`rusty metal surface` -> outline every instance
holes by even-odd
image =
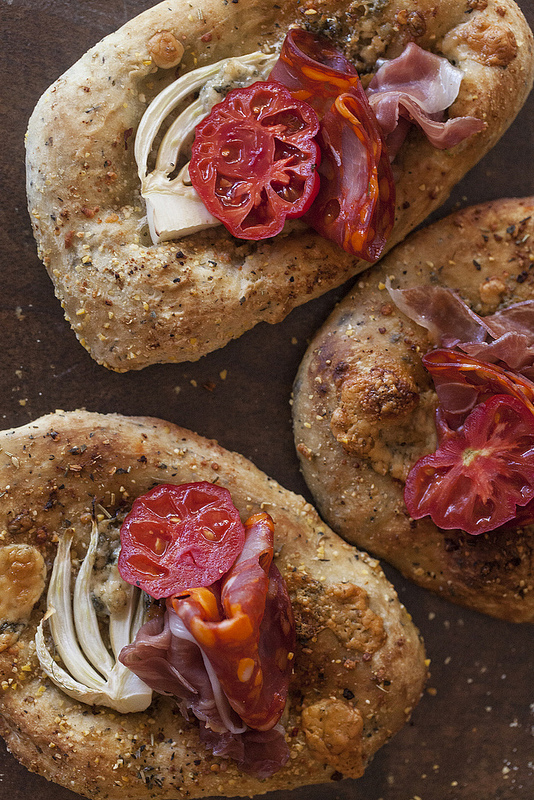
[[[195,364],[155,366],[138,373],[118,375],[96,365],[76,341],[53,294],[52,286],[37,256],[26,209],[23,140],[27,120],[40,94],[93,43],[151,4],[149,0],[0,0],[0,100],[2,136],[1,163],[0,249],[2,284],[0,303],[0,421],[5,428],[25,423],[53,409],[84,407],[94,411],[159,416],[219,440],[222,445],[242,453],[288,488],[307,495],[293,448],[289,403],[293,378],[308,340],[346,289],[339,289],[297,310],[278,326],[261,325],[230,345]],[[511,626],[453,606],[403,580],[393,569],[385,568],[423,634],[432,664],[429,688],[410,722],[377,756],[362,780],[338,782],[276,795],[276,800],[486,800],[531,800],[534,795],[534,632],[531,626]],[[496,148],[466,177],[437,217],[458,206],[502,196],[519,196],[533,193],[534,101],[534,96]],[[76,795],[24,770],[0,744],[0,799],[25,800],[34,794],[44,800],[76,800]],[[534,26],[533,0],[519,0],[530,22]]]

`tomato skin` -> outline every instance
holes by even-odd
[[[162,484],[136,499],[121,528],[121,549],[118,562],[119,572],[124,580],[139,587],[156,599],[163,598],[192,587],[209,586],[219,579],[228,571],[244,544],[245,531],[238,512],[227,489],[208,482],[199,482],[179,485]]]
[[[274,236],[282,230],[286,219],[302,216],[311,205],[319,188],[317,169],[320,159],[320,150],[314,139],[320,129],[316,113],[308,104],[294,98],[286,87],[274,81],[260,82],[250,86],[232,90],[196,128],[189,171],[193,186],[210,212],[237,238],[256,240]]]
[[[526,405],[515,397],[500,394],[492,396],[489,400],[476,406],[459,430],[445,432],[443,420],[439,429],[441,437],[437,451],[420,459],[409,473],[405,486],[404,499],[409,513],[415,520],[429,515],[437,526],[444,529],[459,529],[471,534],[478,534],[493,530],[517,517],[519,509],[534,499],[534,416]]]

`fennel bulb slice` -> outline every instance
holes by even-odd
[[[147,218],[152,242],[156,244],[222,224],[206,208],[189,180],[187,162],[181,169],[176,177],[170,177],[181,161],[185,160],[185,151],[192,141],[196,125],[208,115],[215,104],[221,101],[230,89],[248,85],[267,78],[278,57],[258,51],[244,56],[226,59],[192,71],[179,78],[156,96],[143,115],[137,131],[134,151],[141,183],[141,193],[146,202]],[[148,161],[156,138],[166,118],[194,92],[199,92],[199,96],[185,107],[169,126],[159,146],[154,170],[148,173]]]
[[[73,698],[87,704],[105,705],[121,713],[143,711],[151,704],[152,690],[132,672],[117,660],[122,647],[131,642],[144,621],[142,593],[135,587],[126,585],[127,601],[121,611],[110,611],[109,632],[112,654],[103,642],[91,592],[91,576],[98,546],[98,527],[93,520],[90,544],[77,576],[71,602],[71,560],[70,555],[73,536],[69,533],[61,537],[54,563],[47,597],[48,609],[37,629],[35,638],[37,655],[42,668],[57,687]],[[64,666],[56,662],[46,644],[43,625],[48,620],[55,649],[60,656]]]

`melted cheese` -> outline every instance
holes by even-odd
[[[46,569],[43,557],[35,547],[23,544],[18,545],[12,544],[0,548],[0,622],[22,622],[27,620],[35,604],[39,599],[45,587]]]

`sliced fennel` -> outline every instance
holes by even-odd
[[[141,592],[133,586],[127,586],[127,601],[121,612],[110,612],[109,633],[113,657],[103,642],[96,613],[91,596],[91,576],[98,546],[98,527],[93,521],[90,544],[77,576],[71,604],[71,551],[72,534],[61,536],[53,568],[47,597],[48,609],[36,632],[36,651],[42,668],[58,688],[71,697],[87,704],[105,705],[121,713],[143,711],[151,704],[152,690],[117,659],[121,649],[132,641],[143,622],[144,612]],[[48,621],[55,648],[62,660],[65,668],[55,662],[45,642],[43,623]]]
[[[146,203],[148,223],[153,244],[191,234],[200,230],[221,224],[205,207],[189,180],[187,163],[174,178],[169,177],[184,158],[184,149],[192,139],[196,125],[209,114],[214,105],[222,100],[227,90],[240,86],[247,86],[258,80],[265,80],[277,59],[278,55],[267,55],[259,51],[240,57],[225,59],[210,65],[191,71],[171,84],[154,99],[141,119],[135,139],[135,154],[141,186],[141,192]],[[159,147],[154,170],[148,174],[148,160],[157,135],[165,119],[190,95],[199,91],[199,96],[180,113],[168,128]]]

